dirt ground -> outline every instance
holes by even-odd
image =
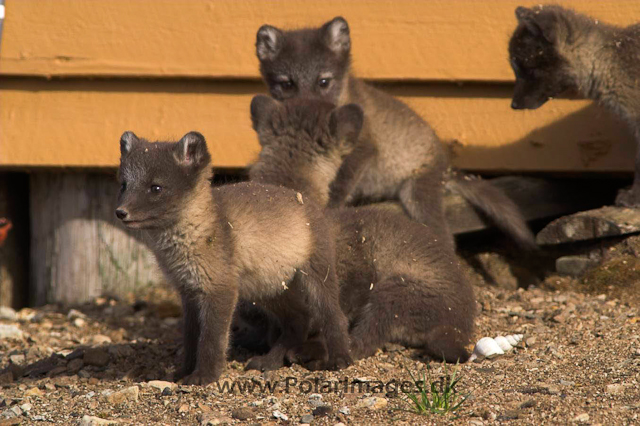
[[[506,272],[488,285],[479,273],[468,272],[476,287],[479,311],[476,338],[517,333],[526,335],[520,346],[500,357],[459,366],[459,393],[470,396],[456,414],[420,416],[404,410],[409,409],[400,385],[406,381],[404,390],[415,391],[409,373],[421,374],[427,362],[417,351],[390,344],[373,357],[359,361],[340,372],[310,372],[296,365],[267,373],[242,370],[250,354],[234,348],[221,382],[206,387],[184,386],[170,382],[180,356],[180,308],[170,290],[158,289],[119,301],[105,297],[76,308],[53,306],[0,313],[0,423],[5,424],[168,424],[289,424],[310,423],[316,425],[357,424],[454,424],[477,425],[504,423],[517,424],[640,424],[640,265],[625,244],[612,248],[605,263],[579,280],[553,276],[526,290],[513,288],[512,278]],[[442,364],[431,361],[431,375],[435,380],[443,374]]]

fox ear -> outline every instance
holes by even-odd
[[[348,104],[333,110],[331,114],[329,123],[331,135],[340,142],[345,142],[349,144],[355,144],[362,129],[364,118],[364,114],[362,108],[356,104]]]
[[[187,166],[195,166],[199,167],[208,165],[211,161],[211,159],[204,136],[198,132],[192,131],[183,136],[181,140],[177,142],[174,152],[174,157],[179,164]]]
[[[256,95],[252,100],[250,107],[250,110],[253,128],[257,131],[260,124],[271,111],[278,106],[278,101],[268,96],[264,95]]]
[[[130,153],[133,147],[133,144],[138,142],[138,137],[134,133],[130,131],[125,131],[122,135],[120,139],[120,148],[121,156],[124,157]]]
[[[521,6],[516,9],[515,13],[519,22],[527,28],[534,36],[543,38],[550,43],[554,43],[557,39],[560,22],[559,18],[556,13],[540,13],[543,9],[541,8],[536,10],[530,9]]]
[[[341,54],[348,54],[350,50],[350,33],[347,21],[341,17],[336,17],[322,26],[321,30],[325,43],[334,53]]]
[[[275,58],[281,50],[283,34],[279,29],[269,25],[264,25],[257,31],[256,46],[256,55],[260,61],[271,60],[275,59]]]
[[[526,19],[531,18],[534,13],[531,9],[522,6],[518,6],[515,11],[515,15],[518,21],[522,21]]]

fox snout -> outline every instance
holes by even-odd
[[[125,209],[121,208],[117,208],[115,212],[116,216],[119,220],[123,220],[127,218],[128,217],[128,213]]]

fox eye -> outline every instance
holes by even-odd
[[[127,182],[122,182],[121,184],[120,191],[123,192],[125,191],[127,186],[126,183]]]
[[[280,82],[281,87],[285,90],[291,90],[293,87],[293,82],[290,80],[287,80]]]
[[[328,87],[331,81],[331,78],[320,78],[318,81],[318,86],[323,89]]]
[[[151,192],[155,194],[159,194],[162,190],[162,187],[154,184],[155,185],[151,185],[150,190]]]

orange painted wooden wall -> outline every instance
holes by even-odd
[[[339,14],[347,18],[351,29],[354,72],[377,83],[409,104],[428,120],[445,142],[451,143],[456,165],[465,169],[491,171],[611,172],[632,171],[634,146],[622,123],[588,101],[558,99],[535,111],[511,111],[510,105],[513,77],[507,58],[507,43],[516,23],[513,10],[519,5],[534,5],[540,1],[500,0],[327,0],[320,2],[301,0],[6,0],[5,22],[0,45],[0,168],[25,167],[112,167],[118,164],[118,137],[126,129],[151,139],[177,138],[194,129],[206,135],[215,167],[244,167],[254,159],[259,148],[249,120],[250,97],[265,90],[260,80],[254,45],[256,31],[264,22],[284,28],[317,26]],[[640,20],[640,1],[571,0],[557,1],[605,21],[625,25]]]

